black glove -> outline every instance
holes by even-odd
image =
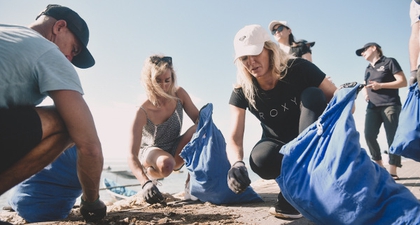
[[[106,206],[99,198],[95,201],[93,202],[88,202],[84,201],[81,197],[80,212],[84,219],[88,222],[95,222],[100,220],[106,216],[107,207]]]
[[[161,203],[165,200],[164,199],[161,193],[158,189],[152,182],[153,181],[149,180],[142,186],[143,192],[143,196],[147,203],[152,204],[157,203]]]
[[[358,85],[357,94],[366,86],[364,84],[360,84],[356,82],[349,82],[344,84],[343,84],[339,86],[338,91],[339,89],[348,88],[352,88],[356,86],[357,85]]]
[[[412,86],[416,81],[417,83],[417,70],[414,70],[410,72],[409,85],[410,86]]]
[[[246,190],[247,187],[249,186],[251,182],[249,178],[247,170],[243,161],[238,161],[233,164],[231,168],[228,172],[228,185],[231,190],[237,194],[241,193]]]

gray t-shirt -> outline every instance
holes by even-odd
[[[61,90],[72,90],[83,94],[82,87],[77,72],[69,60],[64,55],[55,44],[46,39],[37,32],[29,28],[21,26],[0,24],[0,108],[7,108],[23,106],[35,106],[42,102],[48,95],[48,91]]]

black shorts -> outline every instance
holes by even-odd
[[[41,142],[42,136],[42,125],[38,114],[33,107],[27,107],[23,108],[5,109],[0,109],[0,172],[2,172],[11,166],[20,159]]]

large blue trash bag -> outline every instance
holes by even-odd
[[[82,189],[77,174],[77,151],[76,147],[72,147],[63,152],[56,160],[39,172],[21,183],[15,187],[12,196],[9,200],[11,207],[23,218],[29,222],[37,222],[58,220],[66,218],[69,214],[77,199],[82,193]]]
[[[190,173],[190,193],[201,201],[216,204],[242,203],[247,202],[263,202],[262,198],[249,186],[242,194],[236,194],[229,189],[227,182],[227,175],[230,168],[230,164],[227,158],[226,147],[226,142],[221,132],[213,122],[212,117],[213,107],[212,103],[207,103],[200,111],[199,123],[191,141],[185,146],[180,155],[185,161],[186,167]]]
[[[409,87],[409,92],[406,100],[402,108],[399,118],[399,124],[395,135],[394,140],[390,148],[390,153],[403,156],[420,162],[420,92],[418,88],[417,83],[416,83]]]
[[[296,138],[284,146],[280,151],[284,155],[282,163],[281,173],[276,180],[285,198],[305,217],[318,224],[355,224],[360,225],[371,224],[420,224],[420,203],[416,198],[405,186],[396,183],[386,170],[372,162],[365,149],[361,148],[359,141],[359,137],[351,111],[359,86],[351,88],[344,88],[339,90],[319,119],[305,130]]]

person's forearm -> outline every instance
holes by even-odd
[[[141,164],[139,160],[137,155],[131,155],[128,157],[128,161],[129,167],[133,174],[137,179],[140,183],[142,185],[148,181],[149,179],[145,173],[144,172]]]
[[[228,159],[231,165],[238,161],[242,161],[243,159],[243,148],[238,147],[237,145],[229,144],[227,146],[227,153]]]
[[[419,22],[416,23],[412,25],[412,30],[409,41],[409,55],[410,71],[417,70],[417,65],[420,48],[419,31]]]
[[[402,81],[398,81],[399,80],[390,82],[379,83],[380,89],[398,89],[406,86],[407,84],[407,82]]]
[[[83,191],[83,197],[85,201],[92,202],[99,198],[99,191],[101,174],[103,169],[103,157],[100,145],[99,146],[95,146],[89,149],[79,149],[78,156],[78,174],[79,178]]]
[[[103,167],[103,158],[101,144],[97,133],[92,115],[89,108],[83,98],[81,94],[75,91],[67,90],[63,90],[59,91],[53,91],[49,92],[59,113],[65,124],[71,139],[75,143],[78,150],[78,172],[79,180],[83,189],[83,193],[82,200],[90,202],[95,201],[99,196],[99,190],[101,174]]]

